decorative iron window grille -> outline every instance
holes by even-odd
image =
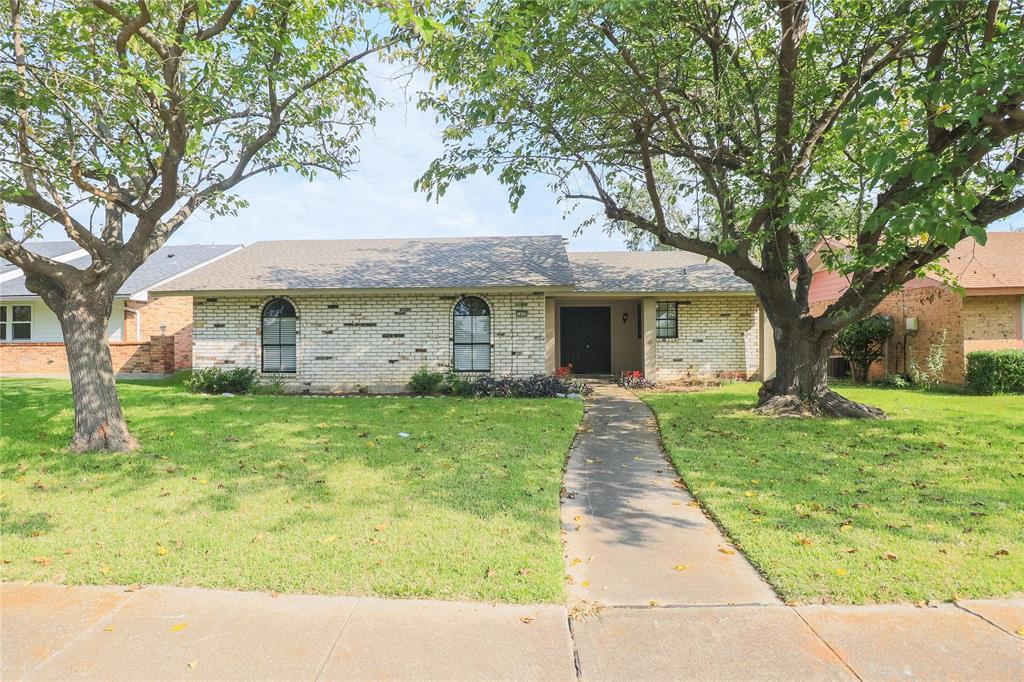
[[[271,372],[292,373],[296,372],[296,316],[294,306],[285,299],[274,299],[264,307],[262,317],[262,372]]]
[[[473,372],[490,372],[491,362],[491,349],[490,336],[491,326],[490,311],[486,302],[478,297],[465,297],[456,304],[453,313],[453,366],[456,371]]]

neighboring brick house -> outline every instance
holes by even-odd
[[[149,294],[150,288],[169,281],[240,248],[240,245],[183,245],[162,247],[131,275],[116,295],[108,325],[108,336],[114,369],[119,374],[164,374],[191,367],[192,339],[192,302],[190,297],[152,299]],[[23,272],[10,262],[0,259],[0,375],[66,375],[68,371],[62,331],[57,317],[40,298],[26,289]],[[78,268],[86,268],[91,260],[86,251],[73,241],[53,242],[38,241],[26,244],[32,251]]]
[[[442,239],[261,241],[154,289],[155,296],[194,298],[193,363],[195,367],[254,367],[264,376],[281,378],[291,389],[324,392],[352,390],[364,386],[377,390],[402,390],[416,369],[522,375],[550,372],[571,362],[577,374],[607,375],[635,369],[659,380],[710,374],[761,375],[763,320],[751,288],[723,266],[686,252],[567,253],[559,236],[530,236]]]
[[[967,354],[975,350],[1024,349],[1024,232],[989,232],[984,248],[971,239],[962,240],[942,262],[950,281],[956,282],[962,291],[950,287],[938,273],[929,273],[906,284],[903,288],[884,299],[874,312],[893,317],[895,333],[885,348],[885,358],[871,368],[869,379],[880,379],[887,373],[906,373],[911,360],[922,366],[932,345],[940,340],[945,329],[947,336],[944,382],[963,384]],[[845,276],[826,270],[817,254],[811,254],[811,264],[814,272],[809,299],[813,314],[820,314],[846,290],[849,284]],[[916,321],[917,331],[907,329],[909,317]]]

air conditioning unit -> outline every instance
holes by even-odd
[[[906,332],[911,333],[919,331],[919,321],[917,317],[906,317],[905,320],[905,326]]]

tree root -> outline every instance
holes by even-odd
[[[761,415],[792,418],[803,418],[828,416],[833,417],[867,419],[886,419],[886,413],[878,408],[850,400],[827,388],[807,400],[792,394],[773,394],[762,388],[759,394],[759,401],[754,411]]]
[[[80,453],[93,451],[130,452],[139,448],[139,441],[125,428],[110,428],[106,425],[101,425],[96,429],[89,433],[76,432],[70,446],[71,451]]]

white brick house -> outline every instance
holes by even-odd
[[[347,391],[366,386],[373,390],[402,390],[416,369],[522,375],[550,372],[572,362],[576,374],[613,374],[636,369],[657,380],[711,374],[761,375],[763,368],[766,323],[749,286],[718,264],[686,252],[567,253],[558,236],[449,239],[272,241],[256,243],[157,289],[156,296],[194,296],[193,367],[254,367],[265,377],[281,377],[290,389],[320,392]]]

